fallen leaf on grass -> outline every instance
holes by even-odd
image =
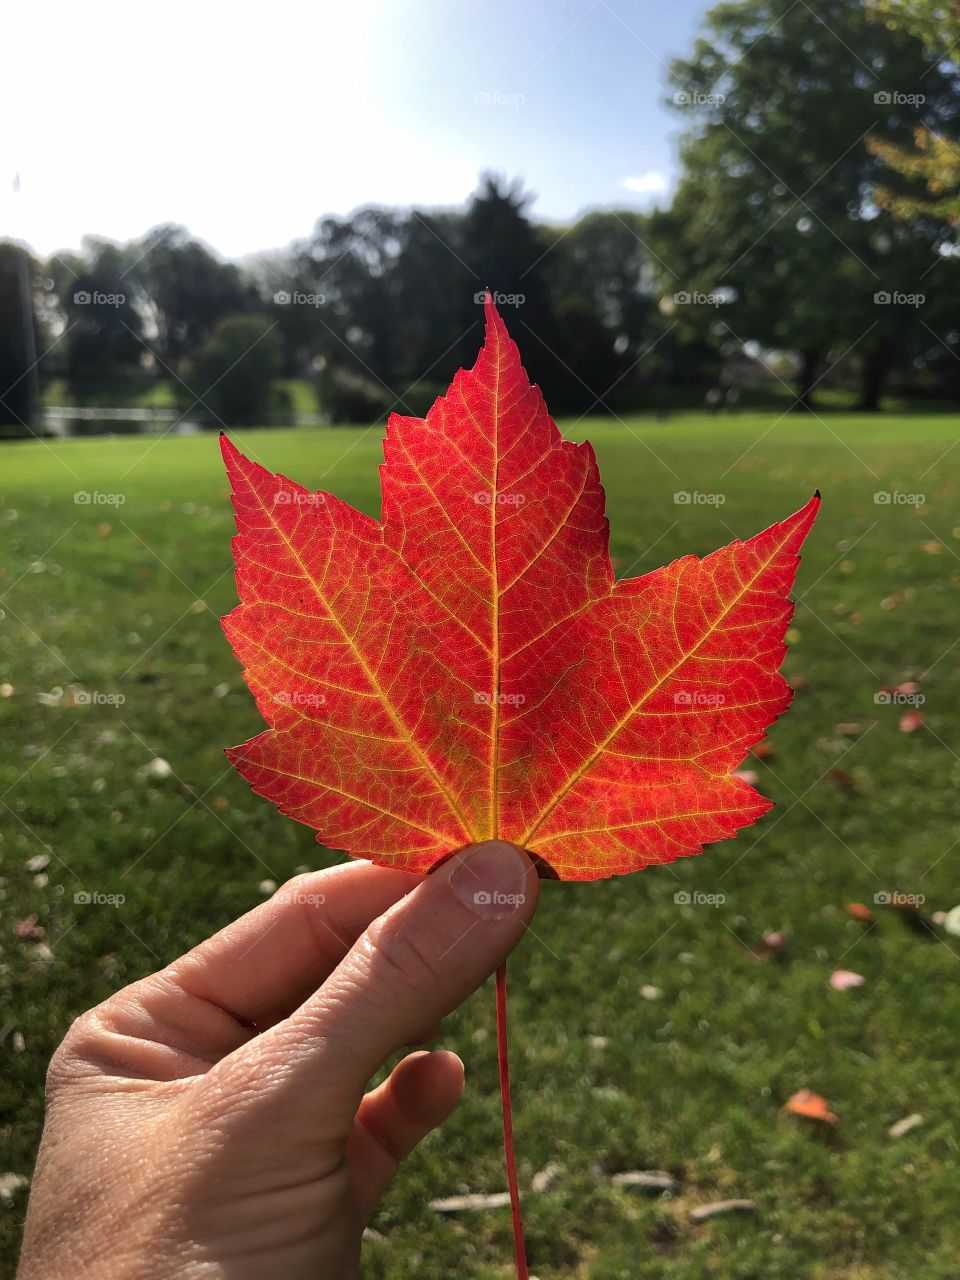
[[[440,1213],[453,1213],[465,1211],[490,1210],[502,1208],[510,1205],[510,1192],[498,1192],[496,1193],[469,1193],[431,1201],[428,1206],[433,1210]]]
[[[834,990],[843,991],[862,986],[866,980],[862,975],[848,970],[840,969],[833,972],[830,977],[829,984]]]
[[[43,938],[45,934],[44,928],[38,924],[38,916],[34,914],[14,922],[14,932],[20,939],[35,941]]]
[[[0,1175],[0,1200],[10,1201],[16,1191],[29,1185],[29,1180],[26,1176],[14,1173],[4,1173]]]
[[[550,1161],[545,1167],[534,1175],[531,1181],[531,1190],[537,1194],[546,1193],[555,1186],[563,1172],[563,1167],[555,1161]]]
[[[760,944],[751,952],[757,959],[764,960],[773,959],[782,954],[787,942],[787,934],[783,931],[769,931],[763,935]]]
[[[171,776],[173,771],[168,761],[160,757],[155,757],[139,770],[139,776],[144,779],[150,781],[163,780]]]
[[[857,902],[847,903],[844,909],[848,915],[864,923],[869,923],[873,921],[873,913],[870,908],[864,904]]]
[[[839,1117],[830,1110],[827,1102],[823,1097],[808,1089],[801,1089],[792,1095],[783,1106],[782,1110],[788,1113],[825,1123],[835,1124]]]
[[[735,1199],[715,1202],[691,1209],[689,1215],[690,1219],[696,1223],[701,1223],[720,1215],[735,1212],[753,1212],[756,1208],[756,1202],[746,1199]]]
[[[635,1188],[659,1191],[670,1191],[676,1186],[676,1180],[668,1172],[660,1170],[637,1170],[613,1174],[610,1181],[615,1185],[627,1188]]]
[[[914,1113],[905,1117],[891,1125],[888,1130],[889,1137],[898,1138],[902,1137],[923,1123],[923,1117],[918,1113]]]

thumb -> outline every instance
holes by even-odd
[[[368,1080],[392,1052],[418,1040],[422,1032],[455,1008],[501,964],[520,939],[535,909],[539,879],[530,858],[516,846],[500,841],[490,841],[459,851],[370,925],[317,992],[284,1021],[247,1047],[274,1064],[282,1053],[286,1088],[314,1102],[320,1089],[329,1108],[352,1120]]]

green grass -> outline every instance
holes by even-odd
[[[777,806],[757,827],[691,861],[623,879],[582,885],[546,884],[535,928],[511,962],[516,1137],[522,1186],[551,1159],[563,1167],[553,1191],[525,1200],[532,1271],[542,1280],[821,1280],[936,1280],[957,1275],[957,1146],[960,943],[915,935],[888,911],[869,934],[842,909],[886,889],[926,895],[928,910],[953,907],[957,893],[958,661],[960,451],[955,420],[938,416],[802,419],[746,414],[734,422],[691,416],[668,421],[582,422],[570,434],[594,440],[605,480],[617,572],[634,574],[760,529],[798,507],[818,484],[826,501],[802,562],[787,674],[805,681],[789,715],[772,730],[773,756],[750,765]],[[73,1015],[176,955],[262,898],[257,884],[324,861],[309,832],[279,816],[226,767],[221,748],[258,730],[258,717],[218,625],[234,598],[229,543],[232,526],[215,437],[6,444],[1,457],[0,677],[14,692],[0,700],[3,912],[0,996],[3,1171],[29,1172],[41,1124],[43,1067]],[[432,1196],[503,1188],[491,985],[447,1024],[442,1040],[466,1059],[469,1085],[458,1115],[411,1160],[372,1224],[382,1237],[366,1250],[366,1280],[510,1277],[509,1213],[440,1218],[426,1206]],[[379,431],[239,432],[239,443],[268,465],[376,512]],[[873,703],[878,686],[920,680],[927,724],[913,735],[898,731],[899,710]],[[673,1198],[619,1191],[596,1171],[666,1168],[680,1180]],[[785,1098],[803,1086],[827,1096],[841,1120],[829,1131],[779,1113]],[[729,1196],[755,1199],[757,1213],[690,1225],[689,1207]],[[3,1256],[10,1276],[25,1201],[21,1191],[0,1213]],[[790,934],[783,957],[763,964],[747,949],[771,928]],[[53,958],[13,935],[13,921],[36,913]],[[826,982],[836,966],[865,974],[863,989],[838,994]],[[75,905],[76,890],[125,894],[121,908]],[[925,507],[874,504],[876,490],[925,494]],[[720,907],[676,905],[678,890],[726,895]],[[914,1111],[925,1123],[900,1141],[887,1137],[888,1125]],[[674,504],[676,490],[725,495],[724,505]],[[22,864],[49,849],[48,884],[38,886]],[[150,783],[141,772],[154,754],[169,761],[174,775]],[[73,502],[76,491],[123,495],[123,506]],[[126,700],[76,706],[77,690]],[[853,790],[826,776],[831,767],[848,771]],[[662,989],[659,1001],[640,996],[645,983]],[[37,698],[63,689],[55,706]]]

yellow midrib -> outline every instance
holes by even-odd
[[[492,642],[491,647],[492,685],[494,689],[490,784],[490,813],[489,832],[491,839],[499,836],[499,812],[498,795],[500,712],[501,681],[500,676],[500,636],[499,629],[500,607],[499,577],[497,559],[497,498],[499,478],[499,437],[501,356],[499,334],[497,332],[497,351],[495,368],[493,441],[494,445],[494,469],[491,505]]]

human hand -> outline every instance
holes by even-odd
[[[433,1038],[440,1019],[463,1001],[509,955],[536,909],[538,878],[527,855],[495,840],[458,852],[426,878],[356,862],[295,878],[266,902],[160,972],[120,991],[74,1023],[50,1064],[46,1123],[28,1209],[19,1280],[195,1280],[260,1280],[264,1278],[343,1280],[356,1275],[363,1227],[402,1159],[453,1111],[463,1088],[463,1065],[452,1052],[411,1053],[384,1083],[365,1095],[369,1079],[396,1049]]]

